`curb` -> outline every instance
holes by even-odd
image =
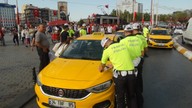
[[[182,36],[178,36],[173,38],[174,43],[174,47],[175,47],[177,51],[183,55],[191,61],[192,61],[192,51],[190,51],[187,49],[181,46],[177,41],[179,38],[180,37]]]
[[[30,88],[28,91],[16,97],[16,98],[12,103],[12,104],[5,107],[6,108],[22,108],[35,97],[35,95],[34,88]]]

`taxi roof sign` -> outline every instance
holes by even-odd
[[[100,32],[96,32],[92,33],[92,36],[104,36],[104,33]]]

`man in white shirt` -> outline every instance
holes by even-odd
[[[112,26],[110,24],[107,28],[107,32],[108,34],[112,34]]]

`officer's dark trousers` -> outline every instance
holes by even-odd
[[[138,69],[138,73],[136,79],[136,92],[137,100],[138,108],[143,108],[144,99],[142,94],[143,92],[143,80],[142,75],[143,63],[144,61],[142,57],[140,64],[139,62],[138,68],[137,66],[136,68]]]
[[[136,101],[137,103],[135,91],[136,86],[135,88],[136,83],[135,76],[133,73],[133,75],[129,75],[122,77],[124,76],[119,75],[118,78],[114,78],[115,88],[116,104],[116,108],[126,108],[127,104],[126,106],[126,102],[125,99],[127,99],[128,103],[128,108],[137,108],[137,104]],[[127,95],[125,94],[126,92],[127,94]],[[129,97],[124,97],[127,96]]]
[[[43,49],[41,48],[37,48],[38,53],[40,61],[39,72],[45,67],[49,64],[50,60],[49,57],[48,52],[43,52]]]

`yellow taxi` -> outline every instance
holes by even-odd
[[[124,38],[125,38],[124,30],[119,30],[115,32],[115,36],[114,41],[118,42]]]
[[[112,69],[106,69],[105,72],[99,72],[98,68],[100,64],[103,50],[100,43],[101,39],[105,36],[103,34],[96,33],[92,35],[79,37],[78,39],[73,41],[62,54],[61,56],[55,59],[38,74],[37,78],[37,82],[35,86],[36,99],[37,103],[40,108],[114,108],[114,84],[112,78]],[[109,38],[113,39],[115,35],[110,35]]]
[[[173,41],[171,35],[169,34],[167,29],[163,28],[153,28],[150,32],[149,38],[148,41],[148,45],[149,47],[162,48],[173,48]]]

